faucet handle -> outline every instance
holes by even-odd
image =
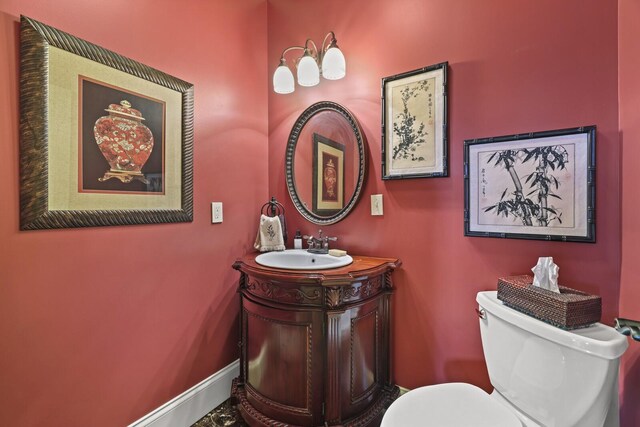
[[[328,251],[329,247],[329,241],[336,241],[337,239],[337,237],[331,237],[325,236],[322,240],[321,238],[323,249],[324,249]]]

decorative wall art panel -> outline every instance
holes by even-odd
[[[21,229],[36,229],[192,221],[193,85],[26,17],[22,17],[21,22],[20,141],[21,183]]]
[[[448,175],[447,160],[447,75],[448,63],[446,62],[382,79],[382,179],[391,179],[427,177],[443,177]]]
[[[584,127],[464,141],[465,209],[464,231],[466,236],[498,237],[588,242],[595,242],[595,144],[596,126]]]
[[[341,210],[344,206],[344,168],[345,146],[337,142],[323,136],[317,133],[313,133],[313,173],[312,182],[313,186],[312,201],[312,208],[314,213],[318,215],[330,215],[335,214]]]

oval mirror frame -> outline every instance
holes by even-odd
[[[288,192],[295,207],[302,216],[313,224],[326,225],[337,223],[348,215],[359,200],[363,187],[366,175],[367,161],[365,146],[366,140],[358,122],[351,112],[339,104],[328,101],[322,101],[309,106],[297,119],[290,133],[286,149],[285,160],[285,173]],[[346,122],[354,135],[357,146],[358,163],[357,179],[353,193],[347,203],[340,210],[333,214],[325,216],[319,215],[309,210],[300,198],[296,189],[295,170],[295,156],[298,140],[306,124],[317,114],[326,111],[334,112],[340,115]]]

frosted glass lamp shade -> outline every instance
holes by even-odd
[[[308,87],[317,85],[319,82],[319,70],[317,62],[309,55],[304,55],[301,59],[298,64],[297,75],[299,85]]]
[[[294,92],[295,87],[294,82],[294,78],[293,74],[289,68],[286,65],[282,64],[278,66],[273,76],[273,85],[275,93],[284,94],[288,94]]]
[[[332,80],[337,80],[343,78],[346,73],[346,63],[345,58],[339,48],[335,47],[330,47],[324,55],[322,63],[322,74],[325,79]]]

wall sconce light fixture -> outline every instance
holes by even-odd
[[[286,48],[282,53],[279,64],[273,76],[273,85],[275,93],[286,94],[291,93],[295,90],[294,77],[290,68],[286,65],[285,54],[292,50],[303,50],[303,55],[299,58],[297,58],[294,63],[297,69],[297,80],[299,85],[308,87],[317,85],[321,74],[325,79],[332,80],[337,80],[343,78],[346,73],[346,64],[344,56],[338,47],[335,35],[332,30],[325,37],[323,41],[321,50],[319,52],[316,45],[311,39],[307,39],[304,46],[294,46]]]

